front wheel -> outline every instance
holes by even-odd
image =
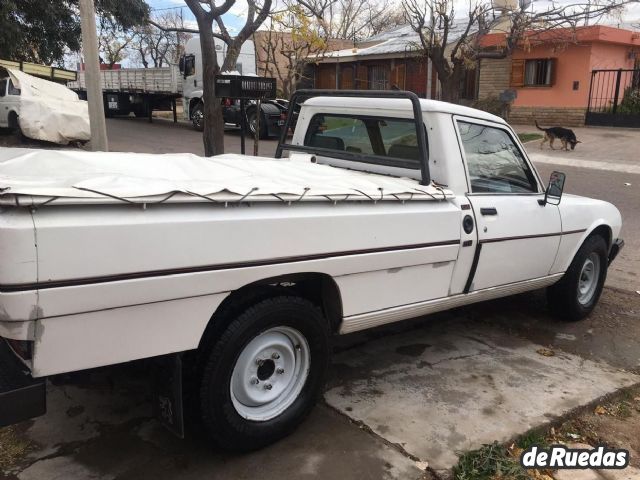
[[[552,313],[558,318],[568,321],[575,321],[583,319],[591,313],[597,304],[603,288],[607,272],[607,246],[605,240],[600,235],[595,235],[586,239],[576,254],[570,266],[560,281],[547,289],[548,302]]]
[[[231,322],[220,338],[210,344],[204,353],[206,359],[200,380],[200,406],[203,422],[214,442],[222,448],[238,451],[249,451],[264,447],[291,433],[310,411],[321,393],[330,355],[328,326],[318,308],[305,299],[291,296],[280,296],[261,301],[248,309]]]

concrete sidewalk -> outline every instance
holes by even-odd
[[[575,127],[571,128],[580,142],[573,151],[566,151],[560,150],[562,145],[559,141],[555,142],[556,151],[550,148],[548,142],[540,149],[540,140],[531,141],[526,144],[527,151],[534,161],[587,168],[592,168],[631,173],[640,173],[640,155],[638,149],[640,145],[640,129],[632,129],[601,127]],[[535,125],[513,125],[514,130],[518,133],[544,133],[536,129]],[[540,125],[545,127],[552,125]]]

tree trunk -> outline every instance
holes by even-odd
[[[447,77],[440,78],[441,88],[441,100],[452,103],[459,103],[461,96],[461,87],[465,72],[467,72],[463,64],[455,64]]]
[[[200,42],[202,54],[203,76],[204,132],[203,130],[203,137],[205,156],[209,156],[218,155],[224,153],[224,126],[222,114],[222,108],[220,100],[215,97],[215,86],[214,79],[220,70],[218,65],[211,22],[206,19],[202,19],[198,18],[198,23],[200,34]]]
[[[224,62],[222,66],[222,71],[226,72],[231,71],[237,70],[237,62],[242,44],[238,45],[237,41],[233,40],[228,46],[226,56]]]

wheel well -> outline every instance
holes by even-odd
[[[218,337],[232,320],[250,306],[268,298],[281,295],[297,295],[310,301],[322,310],[323,314],[329,323],[332,334],[338,331],[342,317],[342,302],[339,289],[333,278],[327,274],[315,273],[297,273],[268,278],[254,282],[230,293],[220,305],[212,316],[200,342],[200,346],[207,343]]]
[[[8,125],[10,129],[16,128],[19,126],[18,119],[18,114],[14,111],[10,111],[8,117]]]
[[[608,249],[610,249],[612,242],[612,233],[611,228],[607,225],[602,224],[595,228],[589,235],[589,237],[596,235],[601,236],[605,241]]]

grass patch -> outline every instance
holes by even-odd
[[[495,441],[493,444],[485,444],[482,448],[462,454],[459,458],[458,464],[453,469],[454,480],[530,480],[528,473],[520,466],[518,458],[514,458],[506,447]]]
[[[544,135],[537,133],[518,133],[518,136],[521,142],[524,143],[541,139]]]
[[[550,445],[544,433],[531,432],[527,434],[522,436],[517,440],[516,445],[519,448],[525,450],[533,446],[537,446],[542,448],[546,448]]]
[[[18,436],[12,427],[9,427],[0,429],[0,472],[14,465],[27,454],[31,447],[29,443]]]

